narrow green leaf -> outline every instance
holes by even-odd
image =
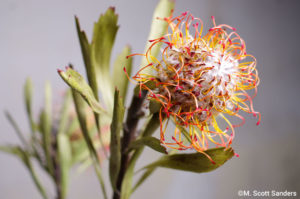
[[[69,67],[67,67],[65,72],[61,70],[58,70],[59,75],[60,75],[65,82],[73,89],[80,93],[81,95],[87,102],[94,112],[98,113],[102,113],[106,112],[104,110],[98,102],[95,97],[91,88],[86,82],[82,76],[77,72],[71,68]]]
[[[32,116],[32,110],[31,108],[32,100],[33,86],[31,78],[27,78],[25,83],[24,90],[24,96],[25,100],[26,110],[29,116]]]
[[[33,87],[32,80],[29,78],[27,78],[24,87],[24,95],[26,111],[29,119],[30,127],[32,132],[35,132],[36,128],[36,125],[35,125],[32,113],[32,103]]]
[[[69,183],[69,173],[71,165],[72,157],[71,150],[70,141],[67,135],[63,133],[59,133],[57,136],[58,152],[58,157],[61,175],[61,189],[62,199],[66,197],[68,185]]]
[[[23,135],[19,127],[13,118],[10,114],[9,112],[5,111],[5,115],[7,119],[10,123],[14,129],[17,135],[24,146],[24,147],[28,147],[29,145],[27,141]]]
[[[88,158],[90,154],[86,143],[85,140],[81,139],[81,140],[72,141],[71,145],[72,151],[72,162],[71,164],[73,165],[79,162],[81,162]]]
[[[51,99],[52,99],[51,94],[51,87],[49,83],[47,82],[46,81],[45,88],[45,109],[42,111],[40,119],[40,130],[42,134],[43,145],[43,149],[45,154],[47,165],[47,167],[49,174],[53,176],[54,174],[54,167],[53,160],[51,156],[52,152],[51,142],[51,126],[52,118],[51,120],[52,114],[51,115],[52,110]]]
[[[108,8],[105,14],[100,16],[98,22],[95,23],[94,28],[92,43],[93,58],[95,62],[95,63],[100,70],[109,71],[109,67],[111,52],[114,43],[115,37],[119,27],[117,24],[118,20],[118,16],[115,12],[115,8],[111,7],[109,8]]]
[[[69,109],[70,111],[70,106],[72,102],[71,90],[67,90],[67,91],[64,98],[65,98],[64,101],[61,111],[60,117],[58,130],[58,134],[62,133],[66,134],[67,128],[68,123],[70,114]]]
[[[132,180],[134,172],[134,170],[136,162],[141,154],[142,154],[144,147],[141,147],[134,152],[130,161],[123,180],[121,190],[121,199],[129,199],[132,192]],[[144,137],[151,136],[159,126],[159,114],[157,113],[155,114],[154,114],[148,122],[145,128],[141,134],[143,138]]]
[[[66,132],[69,136],[73,136],[72,135],[76,130],[80,128],[79,122],[77,118],[77,116],[73,118],[72,118],[69,125],[68,126],[66,130]]]
[[[76,16],[75,18],[77,31],[80,43],[81,49],[82,54],[84,62],[89,84],[91,88],[96,99],[98,100],[98,90],[96,73],[94,65],[92,64],[91,57],[91,47],[86,36],[85,32],[81,30],[78,18]]]
[[[150,168],[146,169],[146,170],[140,178],[135,185],[132,190],[132,194],[147,178],[155,171],[156,168]]]
[[[33,87],[32,80],[29,78],[27,78],[25,83],[23,91],[24,93],[25,104],[28,120],[29,118],[29,124],[32,135],[31,136],[33,141],[37,141],[37,138],[35,133],[38,129],[38,124],[34,122],[32,111],[32,105]],[[36,147],[36,145],[32,145],[32,148],[34,152],[35,156],[39,162],[40,165],[45,168],[45,166],[41,157],[40,156]]]
[[[76,173],[79,174],[83,173],[84,172],[93,165],[93,162],[91,158],[83,160],[80,164],[76,169]]]
[[[171,15],[171,12],[174,8],[175,4],[174,0],[160,0],[154,12],[150,31],[148,38],[144,53],[145,52],[146,53],[151,44],[149,41],[150,40],[159,38],[165,35],[167,31],[168,26],[167,22],[166,22],[162,20],[158,20],[157,17],[161,18],[162,19]],[[151,55],[155,57],[157,57],[161,47],[161,45],[156,45],[152,47],[151,51]],[[141,67],[148,65],[148,63],[146,57],[143,57],[141,63]],[[151,73],[149,70],[149,66],[144,72],[145,73]]]
[[[110,180],[113,188],[116,189],[116,185],[119,172],[120,168],[121,156],[121,142],[120,135],[123,125],[124,110],[123,101],[121,97],[120,99],[120,94],[118,90],[116,88],[114,98],[114,103],[113,116],[111,126],[111,132],[110,149],[110,153],[111,153],[109,161],[109,168]]]
[[[81,130],[87,145],[91,153],[91,156],[96,157],[98,162],[98,157],[96,149],[90,136],[90,135],[87,124],[87,118],[86,111],[85,107],[86,107],[85,103],[82,97],[79,93],[74,90],[72,90],[73,97],[77,114]]]
[[[131,54],[131,50],[130,46],[126,46],[123,50],[121,54],[120,53],[114,63],[113,78],[114,86],[117,87],[120,92],[120,96],[123,97],[123,98],[125,102],[128,84],[128,78],[123,70],[126,69],[126,71],[129,76],[131,75],[132,67],[132,58],[126,58],[127,56]]]
[[[51,131],[52,117],[52,90],[50,82],[46,81],[45,86],[45,110],[47,118],[47,127],[49,132]]]
[[[91,138],[90,138],[88,129],[86,121],[87,119],[86,111],[85,107],[85,103],[83,99],[83,96],[74,89],[72,89],[73,100],[74,100],[76,110],[80,126],[85,140],[89,150],[90,154],[91,157],[93,161],[93,165],[99,181],[105,199],[107,199],[107,195],[104,182],[101,171],[99,159],[97,153],[96,148],[95,148]]]
[[[75,18],[77,31],[79,39],[84,62],[89,84],[93,92],[94,96],[97,101],[99,101],[98,93],[97,76],[95,65],[96,64],[92,64],[91,53],[91,45],[90,45],[86,36],[85,32],[81,30],[78,18],[76,16]],[[102,142],[101,130],[100,121],[100,116],[98,113],[94,112],[95,119],[97,128],[98,128],[98,134],[101,144]]]
[[[161,153],[167,154],[166,148],[161,145],[160,140],[154,137],[143,137],[131,143],[129,147],[129,150],[136,149],[138,149],[143,146],[147,146],[151,148],[156,151],[160,152]]]
[[[32,110],[32,106],[33,88],[33,84],[31,78],[27,78],[23,89],[24,99],[25,106],[30,128],[32,134],[31,136],[33,141],[36,141],[37,139],[35,132],[39,129],[38,125],[34,120]],[[37,150],[35,145],[31,145],[32,148],[34,152],[35,156],[39,162],[40,165],[45,168],[41,158]]]
[[[71,97],[71,90],[68,90],[65,95],[63,106],[61,110],[61,114],[60,116],[58,132],[57,137],[58,155],[58,159],[60,168],[61,176],[61,184],[60,182],[61,189],[62,199],[66,197],[69,178],[69,172],[71,165],[72,158],[71,145],[69,138],[66,131],[69,115],[69,110],[71,103],[72,98]]]
[[[232,147],[226,150],[223,148],[213,148],[215,149],[210,149],[204,152],[214,161],[214,163],[205,155],[203,153],[195,152],[197,153],[185,154],[177,154],[164,156],[157,161],[148,165],[148,166],[144,167],[145,169],[160,167],[168,168],[187,171],[199,173],[212,171],[216,169],[222,165],[228,160],[231,159],[234,154]]]
[[[156,114],[153,114],[151,118],[148,122],[146,126],[141,135],[143,136],[141,137],[145,137],[150,136],[156,131],[160,124],[159,113],[154,113]]]
[[[134,152],[128,166],[125,174],[124,177],[121,188],[121,199],[129,199],[132,192],[132,182],[134,171],[135,165],[137,160],[143,151],[143,148],[140,148],[140,149]]]
[[[51,156],[51,132],[48,131],[48,123],[47,116],[45,111],[44,109],[41,113],[40,118],[40,123],[39,123],[41,134],[42,132],[42,145],[43,149],[46,159],[46,161],[47,169],[50,175],[53,175],[54,173],[53,162]]]
[[[90,156],[89,150],[86,143],[85,139],[81,137],[81,132],[79,132],[81,128],[77,117],[74,117],[71,122],[66,131],[67,135],[68,135],[70,140],[73,140],[71,141],[72,155],[72,162],[71,164],[73,165],[77,163],[80,163],[86,160],[87,159],[91,159]],[[95,135],[96,131],[96,127],[92,128],[94,129],[88,128],[90,137],[96,136]],[[96,149],[97,147],[97,145],[95,141],[92,141]],[[85,111],[87,107],[85,105]],[[83,104],[86,105],[86,103]]]
[[[31,176],[38,190],[44,199],[46,199],[48,198],[46,192],[39,179],[35,171],[31,162],[29,153],[25,151],[21,148],[17,146],[0,146],[0,151],[5,152],[10,154],[15,155],[20,158],[20,159],[24,164],[30,173]]]
[[[97,75],[98,86],[100,90],[103,97],[104,102],[110,111],[112,110],[113,96],[113,84],[112,84],[109,70],[110,66],[110,61],[111,53],[118,27],[117,23],[118,19],[118,15],[115,13],[115,9],[111,7],[106,12],[104,15],[101,15],[98,21],[94,26],[93,37],[91,47],[91,55],[92,63],[96,69]]]

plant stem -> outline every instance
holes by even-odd
[[[57,133],[58,132],[54,131],[56,133],[53,133],[53,134],[55,138],[51,146],[51,157],[53,164],[53,180],[55,184],[56,195],[56,199],[62,199],[64,198],[62,193],[61,180],[61,170],[60,163],[58,159],[58,148],[57,137]],[[50,174],[51,176],[51,173]]]
[[[23,160],[25,164],[29,170],[31,176],[35,184],[38,189],[38,190],[43,197],[44,199],[48,199],[48,197],[46,193],[45,189],[42,185],[34,169],[28,156],[27,157],[26,155],[25,160]]]
[[[127,114],[127,118],[123,129],[124,132],[121,145],[121,165],[118,177],[116,190],[114,191],[113,195],[113,199],[120,199],[121,188],[123,180],[128,164],[130,160],[130,155],[126,152],[129,145],[134,138],[135,134],[136,134],[136,130],[141,114],[141,110],[143,103],[144,100],[147,94],[147,91],[141,91],[141,95],[140,96],[136,96],[134,95],[129,109]]]
[[[62,189],[61,184],[61,173],[59,165],[55,165],[57,166],[54,171],[54,173],[55,177],[54,175],[56,194],[56,199],[62,199],[64,198],[62,192],[61,187]]]
[[[56,199],[63,199],[61,189],[62,188],[58,185],[56,185]]]

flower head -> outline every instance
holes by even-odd
[[[201,19],[195,18],[190,14],[186,12],[177,17],[170,16],[169,18],[159,19],[167,22],[169,26],[169,33],[162,37],[150,41],[152,44],[144,55],[148,61],[148,65],[142,68],[133,78],[141,88],[148,91],[148,99],[156,101],[161,104],[160,114],[161,122],[161,143],[171,148],[181,150],[193,148],[201,153],[208,149],[210,145],[214,145],[222,147],[229,147],[234,137],[234,128],[244,123],[244,118],[238,114],[239,110],[259,116],[258,124],[260,120],[260,114],[253,109],[252,102],[253,96],[251,97],[246,91],[252,89],[256,92],[259,80],[256,68],[256,58],[246,53],[246,46],[244,40],[236,33],[234,28],[224,24],[216,25],[214,17],[212,17],[213,27],[208,30],[207,34],[202,35],[203,24]],[[171,141],[167,141],[165,138],[167,124],[170,119],[174,121],[176,127]],[[151,55],[151,48],[156,45],[163,44],[161,57],[155,57]],[[232,125],[225,115],[236,116],[242,120],[241,124]],[[144,72],[150,68],[155,72],[151,74]],[[219,119],[223,120],[225,125],[220,125]],[[182,135],[183,133],[189,142],[186,142]]]

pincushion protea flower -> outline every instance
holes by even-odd
[[[180,150],[193,148],[199,152],[204,153],[212,143],[218,147],[229,147],[234,139],[234,128],[244,123],[244,118],[238,114],[239,110],[259,116],[257,124],[259,124],[260,118],[260,114],[253,109],[252,100],[256,93],[259,80],[256,68],[256,61],[255,57],[246,53],[246,46],[244,40],[236,33],[234,28],[224,24],[216,25],[214,17],[212,17],[213,25],[206,35],[202,35],[203,24],[200,18],[195,18],[190,14],[186,12],[177,17],[172,16],[162,19],[168,23],[170,32],[164,36],[150,41],[152,44],[145,54],[134,54],[130,56],[141,55],[146,57],[148,65],[143,67],[133,78],[142,89],[148,91],[148,99],[156,101],[161,104],[160,115],[161,124],[160,127],[161,134],[160,139],[161,143],[168,147]],[[167,122],[171,119],[176,125],[172,142],[165,140]],[[163,44],[162,53],[160,59],[151,55],[151,48],[158,44]],[[225,115],[236,116],[242,120],[241,124],[232,125]],[[182,137],[184,127],[188,133],[190,142],[187,144]],[[220,118],[224,120],[227,125],[222,129],[220,124],[216,120]],[[246,91],[254,88],[255,94],[251,97]],[[154,72],[150,74],[146,72],[150,67]]]

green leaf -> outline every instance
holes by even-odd
[[[75,89],[72,89],[73,100],[74,100],[76,111],[81,129],[90,153],[90,155],[93,161],[93,165],[99,181],[103,194],[104,198],[107,199],[107,195],[104,182],[101,171],[100,164],[96,149],[95,148],[91,138],[90,137],[86,121],[87,119],[85,105],[85,103],[83,99],[83,96],[78,93]]]
[[[132,194],[147,178],[155,171],[156,168],[150,168],[146,169],[146,170],[140,178],[135,185],[132,190]]]
[[[46,194],[46,192],[39,179],[35,171],[31,162],[29,153],[21,148],[17,146],[0,146],[0,151],[5,152],[10,154],[15,155],[20,158],[20,159],[24,164],[30,173],[31,176],[38,190],[44,199],[46,199],[48,198]]]
[[[139,179],[135,185],[132,190],[132,194],[148,177],[156,170],[157,167],[150,167],[152,168],[147,168]],[[175,153],[177,152],[174,148],[172,151],[171,149],[169,153],[170,155]]]
[[[160,167],[168,168],[187,171],[199,173],[212,171],[216,169],[222,165],[228,160],[231,159],[234,154],[232,147],[226,150],[223,148],[213,148],[215,149],[210,149],[204,152],[214,161],[214,163],[205,155],[203,153],[195,152],[197,153],[185,154],[176,154],[164,156],[157,161],[148,165],[148,166],[144,167],[145,169]]]
[[[141,147],[134,152],[130,161],[123,180],[121,190],[121,199],[129,199],[130,196],[132,192],[132,180],[134,172],[134,170],[136,162],[141,154],[142,154],[144,147]],[[151,136],[159,126],[159,114],[157,113],[155,114],[154,114],[148,122],[146,126],[141,135],[144,137]]]
[[[70,136],[72,136],[73,133],[80,128],[78,118],[77,120],[77,116],[73,118],[72,117],[70,123],[67,128],[66,131],[66,133]]]
[[[78,18],[76,16],[75,18],[76,26],[79,39],[81,48],[81,50],[84,62],[89,84],[91,88],[96,99],[98,100],[98,93],[97,78],[96,74],[95,67],[92,63],[91,58],[91,47],[86,36],[85,32],[81,30]]]
[[[32,141],[36,142],[38,138],[36,137],[36,133],[35,133],[38,129],[39,128],[37,123],[34,121],[32,111],[32,105],[33,87],[32,80],[29,78],[27,78],[25,83],[23,91],[24,93],[25,104],[27,115],[29,122],[30,129],[32,134],[31,137],[32,137]],[[43,163],[43,161],[38,152],[38,150],[34,144],[31,146],[34,152],[35,156],[39,162],[40,165],[44,168],[45,168],[45,165]]]
[[[111,7],[109,7],[105,14],[100,16],[98,22],[94,23],[94,28],[92,44],[93,58],[97,67],[101,70],[104,71],[109,71],[109,67],[111,52],[114,43],[115,37],[119,27],[117,24],[118,20],[118,16],[115,12],[115,8]]]
[[[75,17],[77,31],[80,43],[82,55],[83,55],[84,62],[89,84],[93,92],[94,96],[97,101],[99,101],[98,93],[97,76],[95,65],[96,64],[92,64],[91,51],[91,45],[90,45],[86,36],[85,32],[80,29],[80,25],[77,17]],[[101,143],[103,143],[102,140],[101,131],[100,120],[100,116],[98,113],[94,112],[95,119],[97,128],[98,128],[98,135]]]
[[[113,78],[114,86],[117,87],[120,92],[120,96],[123,97],[123,98],[125,102],[128,85],[128,78],[123,70],[126,69],[126,71],[129,76],[131,75],[132,67],[132,58],[126,58],[127,56],[131,54],[131,50],[130,46],[126,46],[123,50],[121,54],[120,53],[114,63]]]
[[[68,135],[70,140],[71,140],[72,156],[72,162],[71,164],[73,165],[77,163],[80,163],[90,157],[90,153],[85,140],[81,136],[81,132],[79,132],[81,128],[77,117],[74,117],[71,122],[66,131],[67,135]],[[94,135],[91,135],[91,132],[89,132],[91,137],[92,136]],[[86,105],[86,104],[87,103],[83,104]],[[86,107],[87,106],[83,107],[86,108]]]
[[[71,165],[72,158],[71,145],[69,138],[66,131],[69,115],[69,110],[71,103],[72,98],[71,97],[71,90],[68,90],[66,93],[60,117],[59,124],[57,139],[58,151],[58,159],[60,168],[61,176],[61,182],[60,187],[61,185],[61,190],[62,198],[66,197],[69,178],[69,172]]]
[[[98,113],[102,113],[106,112],[104,110],[98,102],[95,97],[91,88],[86,82],[82,76],[77,72],[71,68],[69,67],[67,67],[65,72],[61,70],[58,70],[59,75],[60,75],[65,82],[73,89],[80,93],[81,95],[87,102],[94,112]]]
[[[110,111],[112,110],[113,96],[113,84],[112,84],[109,70],[110,68],[110,61],[111,53],[115,38],[118,28],[117,22],[118,20],[118,16],[115,12],[114,8],[110,7],[103,16],[102,14],[98,21],[94,26],[93,37],[91,47],[91,57],[92,63],[96,69],[97,75],[97,79],[99,88],[103,97],[104,102]]]
[[[167,154],[166,148],[161,145],[160,140],[154,137],[143,137],[131,143],[129,147],[129,150],[136,149],[138,149],[143,146],[147,146],[151,148],[156,151],[160,152],[161,153]]]
[[[62,133],[67,134],[67,126],[69,121],[70,111],[70,106],[72,102],[71,90],[67,90],[64,101],[61,111],[60,117],[58,130],[58,134]]]
[[[30,127],[32,132],[35,132],[36,128],[36,125],[35,125],[32,113],[32,103],[33,87],[32,80],[29,78],[27,78],[24,87],[24,95],[26,110],[29,119]]]
[[[93,162],[91,158],[87,158],[89,159],[84,159],[76,169],[76,173],[79,174],[83,173],[84,172],[93,165]]]
[[[50,82],[46,81],[45,88],[45,111],[47,118],[47,127],[49,132],[51,132],[52,116],[52,90]]]
[[[145,124],[145,129],[143,131],[141,135],[143,136],[141,137],[144,137],[151,136],[157,129],[160,125],[159,113],[154,113],[156,114],[153,114],[151,118],[148,122],[146,126]]]
[[[72,165],[85,160],[89,157],[89,150],[86,143],[84,139],[79,139],[81,140],[73,140],[71,144],[72,152]]]
[[[74,137],[71,136],[69,139],[71,140],[72,156],[72,162],[71,164],[73,165],[77,163],[81,163],[80,164],[88,159],[90,159],[91,161],[89,149],[84,138],[81,137],[81,134],[79,134]],[[102,146],[98,139],[94,139],[96,135],[97,131],[96,125],[88,128],[89,137],[91,137],[91,140],[95,149],[99,149],[101,145]],[[79,129],[76,130],[79,131]],[[69,133],[68,136],[70,136]],[[98,160],[101,161],[101,159]],[[75,137],[78,136],[77,138]]]
[[[175,4],[174,0],[160,0],[154,12],[150,31],[147,43],[145,47],[145,52],[144,50],[145,54],[151,44],[149,41],[150,40],[159,38],[165,35],[167,31],[168,25],[168,23],[162,20],[158,20],[157,17],[161,18],[162,19],[171,15],[171,12],[174,8]],[[151,48],[151,55],[155,57],[157,57],[161,47],[160,43],[156,45]],[[148,63],[146,57],[143,57],[141,63],[141,67],[148,65]],[[142,71],[145,73],[152,73],[148,70],[151,69],[149,67],[146,69]]]
[[[45,108],[42,112],[40,118],[40,130],[42,134],[42,138],[43,142],[42,141],[43,149],[45,154],[47,165],[47,169],[50,175],[54,176],[54,164],[53,160],[51,156],[52,152],[51,142],[51,123],[52,125],[51,121],[52,113],[51,115],[52,110],[51,101],[51,87],[49,83],[50,82],[46,82],[45,87]]]
[[[116,185],[121,163],[121,143],[120,134],[123,127],[123,123],[124,111],[123,101],[120,97],[119,91],[116,88],[114,98],[114,103],[113,116],[111,126],[111,132],[110,151],[111,153],[109,163],[110,180],[113,188],[116,189]]]
[[[135,165],[137,160],[141,154],[143,150],[143,148],[142,148],[138,150],[133,154],[126,171],[124,176],[121,188],[121,199],[129,199],[132,192],[132,180],[134,172]]]
[[[63,133],[59,133],[57,136],[58,152],[58,157],[61,175],[61,190],[62,198],[65,198],[67,193],[67,189],[69,182],[69,172],[71,165],[72,157],[71,150],[70,141],[67,135]]]
[[[10,123],[14,129],[17,135],[24,146],[24,147],[28,147],[29,145],[22,133],[19,127],[13,118],[10,114],[9,112],[5,111],[5,115],[7,119]]]
[[[85,107],[86,107],[85,103],[82,97],[79,93],[74,90],[72,90],[73,97],[75,105],[76,111],[78,118],[81,130],[87,145],[91,153],[91,157],[92,156],[98,160],[98,157],[96,149],[94,145],[90,136],[90,135],[87,124],[87,118],[86,111]]]

